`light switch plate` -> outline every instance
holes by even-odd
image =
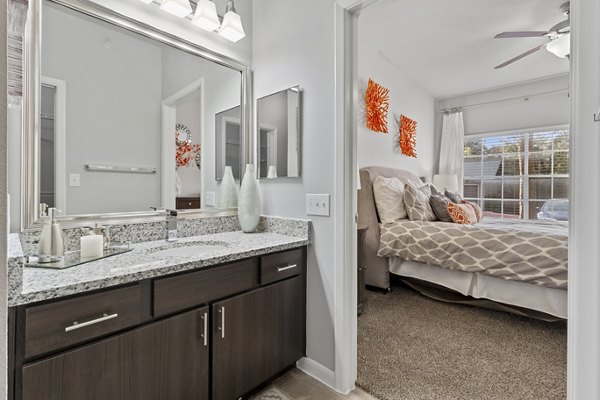
[[[80,174],[70,173],[69,176],[69,186],[72,187],[79,187],[80,185]]]
[[[206,191],[204,197],[204,202],[207,207],[215,207],[216,205],[216,196],[215,192]]]
[[[330,216],[330,194],[306,194],[306,215],[326,216]]]

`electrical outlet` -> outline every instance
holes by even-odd
[[[330,216],[330,194],[306,194],[306,215],[326,216]]]
[[[215,207],[216,205],[216,196],[215,192],[206,191],[204,197],[204,202],[207,207]]]
[[[79,187],[80,185],[80,174],[69,173],[69,186],[72,187]]]

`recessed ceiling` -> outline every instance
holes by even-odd
[[[495,35],[503,31],[546,30],[566,18],[558,8],[565,0],[380,0],[362,11],[359,17],[359,35],[366,35],[373,44],[378,46],[382,62],[390,62],[437,98],[446,98],[458,95],[565,73],[569,71],[569,60],[559,58],[543,49],[502,69],[494,70],[495,66],[549,40],[545,38],[494,39]]]

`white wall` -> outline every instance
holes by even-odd
[[[58,9],[47,5],[43,6],[42,37],[42,75],[66,82],[66,174],[75,173],[80,175],[81,187],[66,187],[66,213],[70,215],[109,212],[141,211],[160,204],[160,173],[151,175],[121,174],[85,171],[84,164],[89,163],[160,168],[161,150],[161,47],[139,36],[115,28],[111,25],[67,12],[62,7]],[[105,41],[110,41],[111,47],[105,46]]]
[[[279,179],[273,181],[261,180],[260,185],[261,191],[262,213],[272,215],[305,218],[305,193],[331,193],[331,204],[335,204],[334,181],[335,95],[334,0],[260,0],[254,2],[254,45],[253,58],[254,80],[254,96],[258,98],[300,84],[302,91],[302,165],[301,178]],[[331,208],[331,217],[310,217],[313,222],[312,243],[308,255],[307,338],[307,356],[329,370],[335,369],[334,322],[334,224],[336,209]]]
[[[358,21],[358,77],[361,90],[361,105],[364,111],[364,91],[370,78],[390,90],[388,122],[388,134],[374,132],[366,128],[363,111],[359,117],[358,138],[357,142],[359,167],[364,167],[378,165],[409,170],[419,176],[424,176],[431,180],[434,162],[435,114],[435,98],[416,82],[382,56],[383,49],[378,45],[386,34],[385,29],[380,23],[376,8],[370,7],[360,13]],[[417,121],[416,149],[417,159],[402,155],[397,144],[398,120],[401,114]]]
[[[0,92],[0,191],[2,194],[0,201],[0,276],[3,276],[0,280],[0,372],[0,398],[3,399],[7,398],[7,383],[8,379],[7,374],[7,346],[7,278],[7,206],[5,194],[7,189],[7,126],[8,122],[7,115],[7,94],[6,85],[2,85]],[[0,66],[0,76],[7,77],[6,62],[6,56],[7,42],[6,38],[7,28],[7,7],[0,7],[0,60],[4,60]]]
[[[464,95],[448,99],[438,99],[438,108],[442,109],[489,102],[495,103],[464,108],[465,134],[475,134],[508,131],[526,128],[542,127],[568,124],[570,119],[569,96],[569,75],[563,75],[544,79]],[[557,93],[535,96],[537,94],[557,91],[566,90]],[[512,99],[516,97],[519,99],[497,102],[499,100]],[[438,117],[441,121],[441,113],[437,113]],[[439,132],[441,136],[441,127]]]

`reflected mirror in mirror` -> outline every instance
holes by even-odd
[[[236,107],[216,114],[215,122],[216,142],[215,146],[216,150],[215,156],[216,160],[216,172],[215,179],[221,182],[226,166],[231,166],[234,179],[238,180],[241,178],[242,162],[242,142],[240,117],[240,108]]]
[[[103,214],[148,211],[150,207],[175,208],[205,208],[216,204],[204,204],[203,198],[208,191],[210,199],[217,193],[215,149],[222,144],[216,137],[215,120],[221,115],[236,126],[225,125],[227,140],[237,144],[235,150],[228,147],[224,154],[234,162],[241,164],[242,145],[241,134],[242,66],[238,63],[233,68],[179,48],[49,1],[42,0],[42,17],[39,102],[38,106],[39,132],[33,133],[39,153],[34,169],[37,178],[34,209],[40,210],[45,205],[63,210],[65,215]],[[20,154],[10,152],[11,199],[19,199],[23,193],[15,193],[20,181]],[[21,127],[10,131],[12,143],[21,141]],[[19,208],[13,200],[13,227],[20,221]]]
[[[258,162],[258,177],[272,179],[286,177],[300,177],[301,132],[300,128],[301,108],[301,92],[299,86],[297,86],[257,99],[257,140]]]

